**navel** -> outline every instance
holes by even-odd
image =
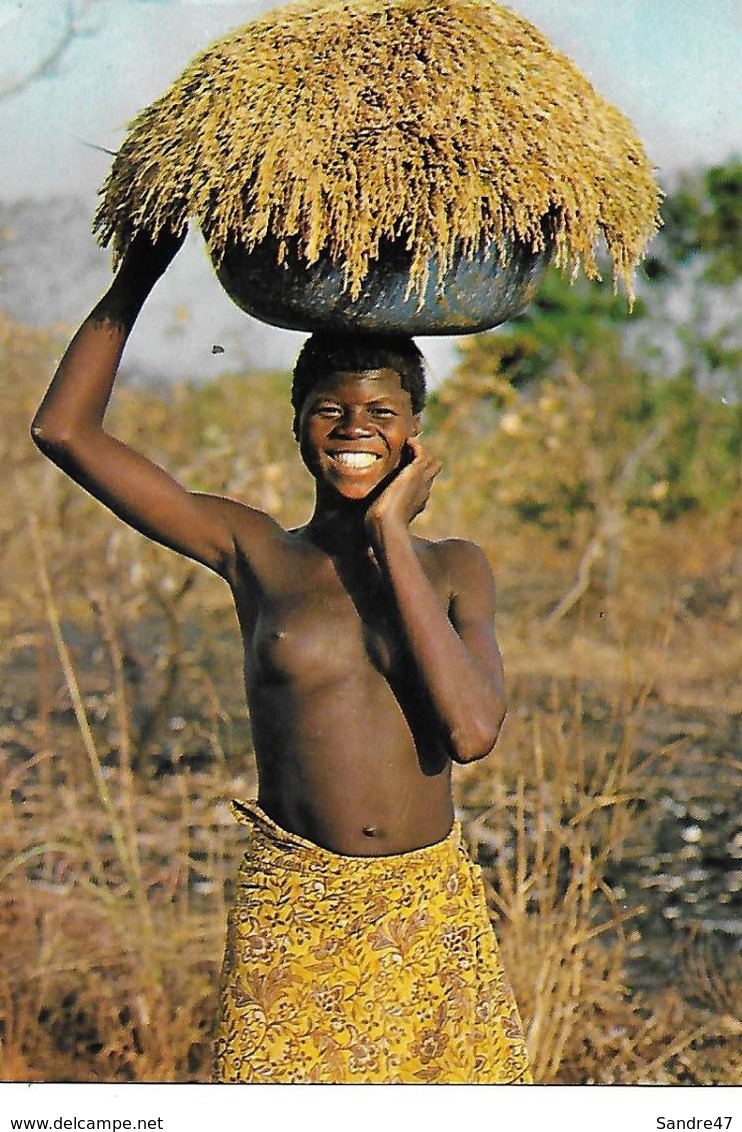
[[[364,827],[362,831],[365,836],[370,837],[374,837],[378,836],[380,832],[378,828],[374,827],[368,826]]]

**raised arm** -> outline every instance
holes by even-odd
[[[423,508],[440,465],[425,455],[417,441],[410,442],[416,457],[400,472],[368,510],[366,523],[375,553],[393,591],[408,646],[430,698],[452,759],[463,763],[485,757],[495,745],[506,712],[502,664],[494,632],[495,594],[494,580],[483,551],[472,543],[454,539],[437,545],[437,553],[450,587],[448,609],[444,606],[420,563],[409,529],[410,520]]]
[[[111,286],[72,339],[31,425],[31,436],[41,451],[65,472],[122,519],[146,535],[226,575],[233,552],[233,511],[238,505],[215,497],[190,493],[154,463],[105,431],[103,423],[124,347],[146,298],[177,252],[184,239],[167,232],[154,242],[142,234],[134,240]]]

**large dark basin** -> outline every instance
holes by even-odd
[[[411,258],[402,240],[387,242],[369,268],[359,296],[353,299],[344,286],[343,264],[324,255],[311,265],[292,248],[282,265],[278,261],[276,240],[269,236],[250,251],[235,242],[228,246],[216,273],[231,299],[249,314],[273,326],[308,332],[320,330],[375,332],[379,333],[402,332],[414,335],[457,335],[486,330],[518,315],[531,300],[553,252],[550,245],[538,252],[521,242],[509,243],[502,259],[494,245],[481,249],[472,259],[457,253],[442,279],[436,257],[430,257],[428,282],[421,297],[417,288],[407,295]]]

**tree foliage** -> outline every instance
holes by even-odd
[[[600,284],[583,279],[572,281],[552,269],[529,309],[503,329],[461,341],[459,366],[453,381],[438,393],[432,416],[439,425],[461,416],[462,399],[468,399],[476,421],[473,451],[489,452],[489,477],[521,517],[564,530],[579,509],[598,510],[596,466],[600,464],[605,485],[618,478],[623,484],[626,509],[649,508],[667,520],[689,509],[713,510],[731,501],[739,489],[742,448],[742,406],[737,396],[718,396],[719,387],[732,391],[739,379],[742,349],[738,343],[738,318],[715,324],[702,317],[703,299],[696,294],[697,316],[676,327],[668,326],[667,315],[675,291],[686,286],[681,269],[695,256],[704,288],[715,295],[723,287],[728,302],[739,279],[742,165],[734,160],[686,180],[665,201],[665,228],[657,240],[640,301],[631,313],[625,299]],[[659,372],[655,358],[670,337],[677,359]],[[631,453],[643,452],[640,467],[631,458],[631,485],[620,471]],[[710,372],[718,379],[710,384],[701,379]]]
[[[723,165],[712,166],[700,173],[683,175],[675,189],[667,198],[663,208],[663,231],[646,263],[645,270],[651,280],[661,282],[677,276],[678,269],[698,256],[703,260],[702,278],[709,283],[728,287],[742,276],[742,161],[735,157]]]
[[[533,594],[542,590],[544,556],[562,559],[564,591],[556,601],[544,591],[541,605],[547,624],[561,619],[588,595],[615,600],[625,587],[636,549],[652,528],[733,515],[742,487],[742,345],[739,340],[737,245],[740,211],[738,162],[696,177],[694,197],[685,182],[666,201],[667,220],[633,311],[610,287],[550,271],[529,310],[502,329],[462,340],[458,370],[433,396],[427,423],[450,479],[452,514],[463,512],[501,561],[507,548],[518,543],[521,557],[511,567],[521,580],[528,575]],[[533,558],[524,549],[530,529]]]
[[[457,803],[499,913],[498,936],[531,1036],[532,1054],[542,1080],[566,1083],[727,1083],[735,1073],[726,1049],[739,1032],[740,978],[731,949],[715,965],[698,954],[688,975],[673,947],[683,931],[707,906],[719,920],[729,913],[709,881],[711,851],[736,864],[726,779],[739,687],[740,632],[739,508],[712,515],[710,497],[669,514],[673,500],[714,478],[740,440],[687,373],[658,385],[616,335],[581,346],[579,371],[554,347],[550,372],[518,387],[492,366],[471,368],[437,391],[426,424],[426,444],[439,450],[445,464],[430,505],[415,523],[421,534],[470,536],[487,548],[497,571],[500,597],[499,634],[505,654],[511,710],[497,759],[476,763],[457,779]],[[58,336],[0,320],[0,385],[5,417],[0,456],[7,501],[0,520],[2,571],[0,592],[3,809],[0,825],[0,948],[0,1077],[19,1080],[205,1080],[209,1072],[210,1038],[229,885],[245,847],[223,799],[254,794],[255,780],[241,681],[242,659],[227,586],[129,530],[37,456],[27,426],[63,343]],[[122,385],[111,408],[111,427],[195,489],[229,492],[295,525],[311,511],[311,483],[295,453],[287,375],[271,373],[155,392]],[[668,802],[679,811],[676,865],[692,898],[679,920],[674,886],[658,901],[658,885],[676,876],[652,840],[665,826]],[[671,966],[671,994],[636,991],[635,971],[652,972],[659,952]],[[712,823],[696,815],[713,770],[715,799],[731,831],[706,842]],[[677,714],[695,721],[699,693],[711,709],[694,728],[692,749],[679,742]],[[693,859],[679,831],[691,820],[674,791],[704,828]],[[636,874],[647,913],[646,955],[637,907]]]

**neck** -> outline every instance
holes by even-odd
[[[306,526],[305,531],[311,541],[331,554],[353,555],[360,554],[367,555],[370,550],[370,542],[365,523],[367,501],[348,501],[340,497],[324,498],[318,493],[312,518]]]

